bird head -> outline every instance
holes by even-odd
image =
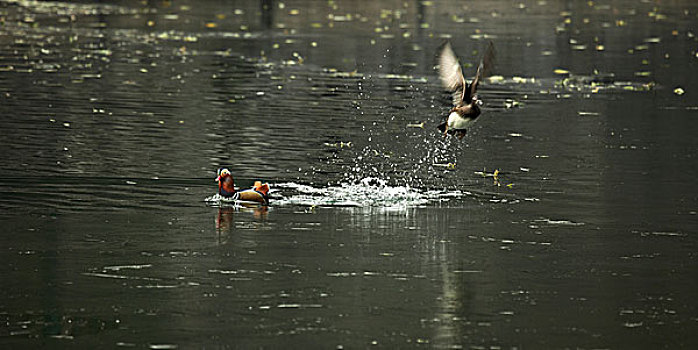
[[[231,176],[231,175],[230,171],[226,168],[219,168],[217,172],[217,177],[215,180],[216,182],[220,182],[221,181],[225,178]]]
[[[482,106],[484,104],[482,100],[480,100],[478,95],[476,94],[474,94],[471,99],[473,104],[475,104],[479,106]]]

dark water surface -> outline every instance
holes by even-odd
[[[398,348],[553,349],[698,348],[698,165],[698,68],[698,5],[692,1],[493,1],[483,2],[171,1],[56,2],[0,0],[0,277],[0,348],[69,347],[100,348]],[[433,68],[435,52],[449,38],[471,77],[485,43],[491,39],[497,51],[497,71],[481,86],[484,114],[463,141],[443,137],[434,129],[449,109],[449,96],[441,89]],[[228,165],[241,187],[262,178],[274,189],[270,208],[241,208],[210,201],[216,190],[215,169]]]

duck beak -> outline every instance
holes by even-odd
[[[220,182],[220,175],[216,177],[215,182]]]

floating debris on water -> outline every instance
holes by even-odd
[[[478,171],[474,172],[474,174],[481,175],[483,177],[494,177],[495,173],[493,172],[488,174],[484,168],[483,171]],[[498,170],[495,170],[497,173],[498,175]]]
[[[434,163],[433,166],[446,168],[447,169],[451,170],[455,169],[456,165],[456,163],[452,163],[448,162],[450,163]]]
[[[324,145],[328,147],[341,148],[351,148],[352,146],[352,142],[345,142],[341,141],[343,142],[331,143],[324,143]]]
[[[646,82],[624,81],[616,80],[614,73],[601,73],[596,71],[591,75],[576,75],[570,74],[563,79],[556,82],[555,85],[563,88],[569,91],[574,91],[583,92],[588,91],[593,93],[597,93],[603,90],[607,90],[640,91],[638,92],[650,91],[655,87],[655,82]]]

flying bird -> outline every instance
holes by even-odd
[[[492,42],[489,43],[479,65],[475,76],[469,85],[465,78],[460,64],[449,42],[446,42],[438,57],[439,74],[443,87],[452,94],[453,103],[454,107],[450,109],[449,113],[445,121],[436,127],[445,135],[451,134],[456,136],[461,140],[466,134],[467,128],[474,123],[481,112],[479,107],[482,103],[477,94],[477,89],[479,82],[487,76],[490,72],[494,63],[494,48]]]

